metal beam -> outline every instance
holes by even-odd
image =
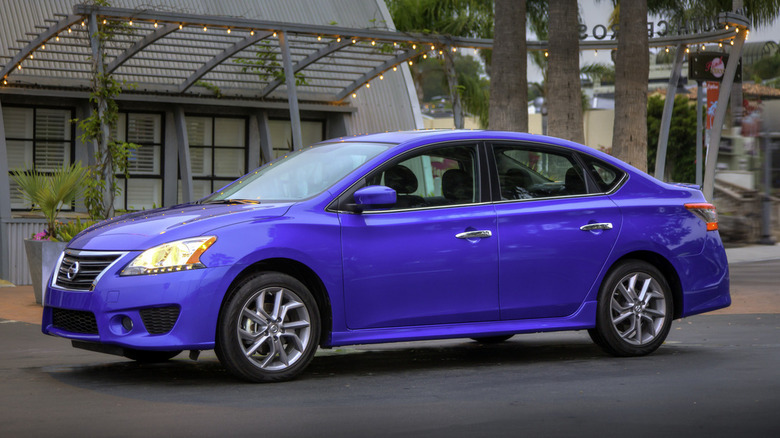
[[[697,83],[697,100],[696,104],[697,112],[697,125],[696,146],[695,151],[696,155],[695,164],[695,184],[701,187],[703,182],[702,173],[703,165],[703,122],[702,118],[703,114],[703,99],[705,98],[703,90],[703,81],[699,80]]]
[[[70,15],[60,20],[41,34],[20,50],[0,71],[0,78],[6,78],[13,69],[32,53],[36,49],[62,30],[82,20],[84,16],[80,15]]]
[[[9,244],[8,233],[6,222],[11,219],[11,197],[6,138],[2,108],[2,103],[0,100],[0,279],[10,278]]]
[[[278,32],[279,45],[282,52],[283,63],[285,75],[291,124],[293,145],[293,149],[303,148],[302,139],[300,117],[296,86],[296,80],[287,40],[288,35],[284,32]]]
[[[685,54],[682,45],[676,45],[676,54],[671,75],[669,79],[658,139],[654,178],[664,181],[664,175],[668,141],[670,126],[677,86],[678,86]]]
[[[106,73],[109,74],[111,73],[139,52],[156,41],[175,31],[179,26],[176,24],[172,23],[166,25],[147,35],[142,40],[138,41],[131,47],[118,56],[110,63],[106,67]]]
[[[737,66],[741,57],[741,54],[745,39],[746,33],[743,28],[741,32],[737,33],[734,43],[729,54],[729,58],[719,91],[719,96],[710,136],[710,142],[706,156],[703,186],[703,192],[706,199],[711,202],[714,194],[714,179],[723,125],[727,110],[727,105],[730,95]]]
[[[379,75],[385,71],[402,62],[418,54],[417,50],[407,50],[388,60],[361,76],[350,84],[345,87],[335,98],[336,101],[341,101],[352,93],[358,88],[371,79]]]
[[[185,114],[183,109],[179,104],[175,108],[175,121],[178,144],[179,169],[182,187],[182,202],[186,203],[193,201],[192,175],[191,168],[190,150],[189,146]]]
[[[311,64],[328,55],[341,49],[342,48],[351,44],[351,40],[348,38],[344,38],[339,42],[335,41],[315,52],[309,55],[295,64],[293,69],[294,73],[297,73],[304,68]],[[264,97],[268,95],[282,83],[281,79],[277,78],[266,86],[261,92],[261,96]]]
[[[163,176],[163,206],[168,207],[178,203],[178,171],[179,159],[178,161],[179,141],[175,113],[171,110],[165,111],[165,132],[163,148],[164,165]]]
[[[274,32],[256,32],[255,35],[245,38],[237,42],[210,60],[202,66],[181,84],[178,89],[179,93],[183,93],[202,77],[224,61],[236,53],[253,44],[272,35]]]

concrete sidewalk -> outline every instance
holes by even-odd
[[[42,307],[35,303],[33,290],[32,286],[17,286],[0,279],[0,319],[20,321],[36,324],[41,323]],[[774,245],[755,245],[732,248],[726,250],[730,265],[780,259],[780,244]],[[731,307],[717,312],[724,313],[756,313],[756,309],[764,309],[763,302],[769,300],[774,304],[774,294],[755,296],[755,300],[745,296],[751,292],[740,290],[739,299],[735,296],[735,290],[732,290],[733,303]]]

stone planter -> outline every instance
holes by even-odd
[[[46,286],[49,280],[61,253],[65,248],[68,242],[54,242],[46,240],[39,240],[26,239],[24,242],[36,303],[42,304]]]

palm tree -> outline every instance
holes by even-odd
[[[526,0],[495,0],[495,32],[491,66],[489,126],[495,130],[508,130],[524,132],[528,132],[527,85],[526,4]]]
[[[434,33],[466,37],[489,37],[492,32],[492,5],[490,0],[388,0],[387,5],[397,30],[407,32]],[[453,110],[453,115],[456,128],[462,129],[464,125],[462,99],[453,54],[449,47],[438,48],[442,54]]]
[[[584,142],[582,105],[579,58],[578,11],[577,0],[549,0],[549,38],[548,43],[549,53],[547,69],[547,87],[548,135],[566,139],[580,143]]]
[[[613,155],[643,171],[647,171],[647,87],[649,75],[649,53],[647,27],[647,17],[648,9],[647,0],[633,0],[620,3],[618,44],[615,62],[615,118],[613,132],[612,149]]]

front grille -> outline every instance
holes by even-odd
[[[95,317],[92,312],[71,310],[56,308],[52,308],[52,323],[54,327],[73,333],[90,334],[99,334]]]
[[[97,278],[102,272],[122,255],[122,253],[114,253],[66,250],[61,262],[57,270],[56,285],[65,289],[87,291],[91,290]]]
[[[159,307],[143,309],[139,312],[145,327],[150,334],[164,334],[170,332],[178,319],[180,312],[180,308],[176,306],[172,306],[168,307]]]

